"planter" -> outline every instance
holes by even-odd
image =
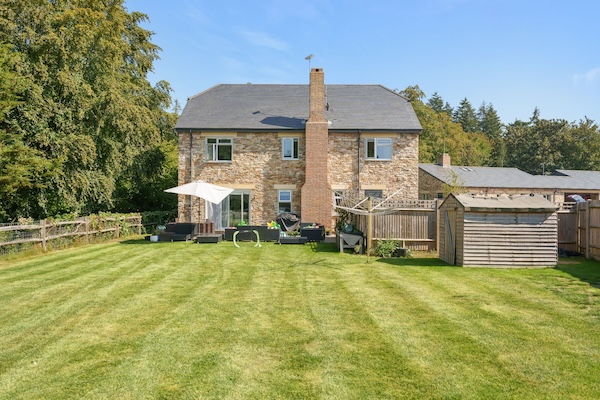
[[[308,242],[320,242],[325,240],[325,227],[311,228],[306,227],[301,229],[301,235],[302,237],[306,237]]]

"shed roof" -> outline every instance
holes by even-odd
[[[176,125],[176,129],[183,130],[191,129],[204,130],[304,130],[309,113],[309,85],[259,84],[220,84],[189,98]],[[330,130],[356,130],[421,132],[421,126],[410,102],[395,92],[380,85],[326,85],[326,101],[329,109],[324,113],[330,124]]]
[[[536,195],[532,194],[528,195],[507,196],[503,195],[499,196],[479,196],[464,194],[452,194],[448,197],[454,197],[463,207],[465,211],[505,212],[553,212],[557,210],[558,206],[551,202],[541,195]],[[441,205],[442,208],[448,199],[448,198]]]

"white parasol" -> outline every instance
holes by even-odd
[[[201,180],[200,180],[182,185],[164,190],[165,192],[195,196],[215,204],[221,203],[233,190],[233,189],[220,186],[208,183]]]

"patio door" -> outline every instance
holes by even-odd
[[[250,225],[251,215],[250,205],[251,191],[246,191],[236,190],[229,195],[220,205],[221,209],[221,219],[222,227],[237,226],[241,221],[245,221],[246,224]]]

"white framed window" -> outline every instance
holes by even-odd
[[[278,193],[278,213],[290,213],[292,210],[292,191],[290,190],[279,190]]]
[[[229,138],[206,138],[206,147],[207,161],[224,162],[232,162],[232,151],[233,139]]]
[[[299,157],[299,152],[298,148],[299,138],[290,138],[286,137],[281,139],[282,141],[282,159],[287,160],[297,160]]]
[[[392,138],[366,138],[365,141],[366,159],[381,160],[392,160]]]
[[[333,190],[333,206],[335,207],[342,204],[343,199],[344,195],[344,191],[342,190]]]

